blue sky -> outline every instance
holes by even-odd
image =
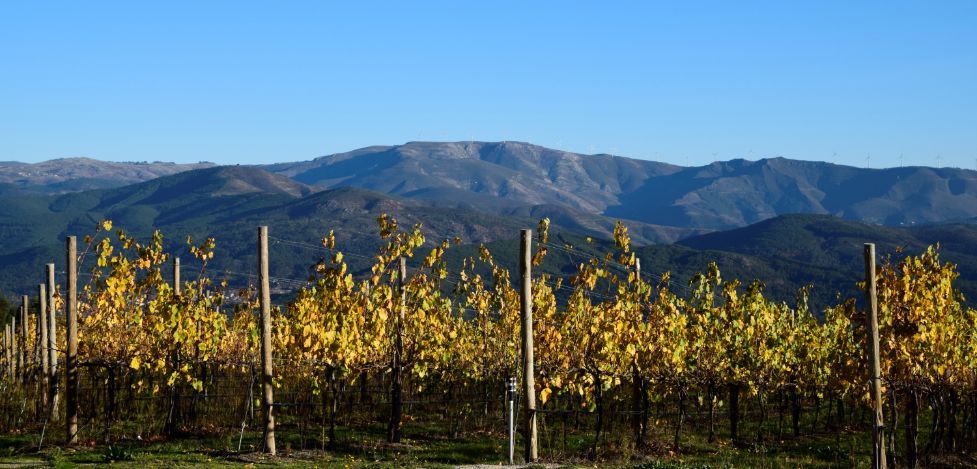
[[[863,166],[870,154],[872,167],[918,164],[974,168],[977,163],[977,2],[660,2],[284,2],[71,2],[2,2],[0,16],[0,160],[36,161],[78,155],[110,160],[251,163],[301,160],[375,144],[396,144],[414,140],[518,140],[585,153],[605,152],[683,164],[702,164],[718,159],[781,156]]]

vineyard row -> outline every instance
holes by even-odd
[[[714,263],[684,286],[672,286],[667,272],[649,283],[631,247],[626,227],[617,224],[614,250],[601,257],[586,256],[569,279],[533,272],[552,249],[582,252],[575,246],[554,246],[548,240],[548,221],[522,233],[519,277],[515,280],[485,246],[451,272],[444,254],[461,241],[445,241],[428,250],[419,226],[403,228],[387,215],[378,218],[379,247],[365,276],[353,276],[331,232],[321,240],[322,257],[312,262],[308,281],[293,281],[295,298],[277,307],[271,300],[267,227],[258,229],[256,284],[241,291],[229,292],[228,281],[208,272],[217,241],[187,239],[190,253],[202,266],[191,279],[182,279],[179,261],[164,250],[162,233],[143,243],[103,221],[78,254],[76,237],[67,238],[66,285],[56,285],[54,264],[47,264],[35,311],[26,295],[18,315],[5,325],[2,361],[6,431],[63,423],[65,443],[78,443],[80,434],[127,419],[160,421],[159,433],[176,434],[208,412],[227,430],[255,425],[262,429],[262,450],[276,453],[276,416],[285,416],[289,428],[326,427],[333,442],[336,424],[355,425],[354,407],[378,400],[367,389],[382,389],[383,405],[357,414],[367,421],[384,420],[387,440],[397,442],[426,396],[444,394],[444,411],[467,423],[492,413],[497,391],[514,377],[518,380],[520,428],[527,462],[539,458],[538,417],[552,412],[587,416],[592,430],[591,456],[597,458],[610,431],[627,433],[636,446],[648,445],[662,408],[669,406],[673,447],[679,451],[686,419],[704,418],[710,442],[717,438],[718,409],[725,408],[730,441],[742,441],[740,427],[753,409],[760,439],[770,406],[788,414],[793,435],[800,435],[805,412],[817,425],[822,403],[837,424],[845,406],[866,409],[877,467],[902,461],[910,466],[935,453],[972,450],[977,444],[977,314],[954,287],[955,265],[941,261],[937,247],[900,259],[884,258],[878,267],[873,245],[866,244],[865,301],[846,298],[825,309],[822,320],[807,305],[807,288],[799,292],[796,305],[767,299],[762,283],[723,279]],[[78,287],[78,266],[88,255],[97,259],[84,284]],[[920,419],[925,415],[931,423],[926,446],[920,449]],[[234,405],[209,404],[220,395],[234,397]],[[420,267],[408,273],[407,258],[420,259]],[[243,408],[244,420],[226,413],[228,408]]]

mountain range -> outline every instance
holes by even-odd
[[[581,155],[518,142],[467,142],[447,143],[413,142],[402,145],[371,147],[303,162],[269,165],[264,168],[311,185],[323,187],[349,186],[502,214],[525,207],[562,206],[582,212],[679,229],[720,230],[744,226],[785,213],[817,213],[873,223],[898,226],[963,219],[977,216],[977,171],[948,168],[907,167],[883,169],[867,169],[824,163],[775,158],[752,161],[739,159],[686,168],[668,164],[609,155]]]
[[[943,244],[945,257],[961,266],[963,292],[976,297],[977,257],[968,254],[977,232],[969,222],[977,215],[977,172],[957,169],[921,167],[866,169],[778,158],[755,161],[734,160],[691,168],[609,155],[580,155],[517,142],[410,143],[397,146],[376,146],[301,162],[254,166],[179,165],[163,163],[104,163],[86,159],[68,159],[36,164],[0,163],[0,290],[29,293],[43,263],[63,260],[63,236],[89,234],[100,219],[108,218],[137,236],[147,236],[156,228],[168,235],[168,247],[187,258],[185,236],[218,238],[218,254],[212,267],[245,282],[254,262],[254,227],[271,225],[274,276],[303,279],[309,265],[326,252],[315,245],[331,228],[337,231],[338,244],[351,254],[353,270],[367,268],[366,255],[376,248],[375,219],[381,212],[395,215],[403,226],[421,222],[430,241],[459,236],[465,243],[455,257],[472,253],[478,243],[488,243],[514,263],[517,232],[544,217],[552,219],[554,239],[584,250],[575,254],[557,252],[544,267],[555,274],[569,274],[585,251],[595,255],[605,248],[617,218],[628,226],[648,275],[671,271],[678,286],[716,260],[729,276],[766,281],[772,294],[789,301],[801,284],[816,283],[815,300],[826,305],[835,290],[851,294],[861,271],[861,242],[876,241],[880,252],[917,251],[937,241]]]
[[[316,189],[351,187],[447,206],[507,216],[549,217],[566,225],[606,231],[606,218],[626,220],[645,242],[668,242],[708,231],[738,228],[782,214],[795,213],[827,214],[851,220],[894,226],[963,220],[977,217],[977,172],[954,168],[910,167],[871,169],[781,158],[722,161],[699,167],[687,167],[605,154],[585,155],[518,142],[411,142],[395,146],[374,146],[300,162],[259,165],[261,169],[287,177]],[[180,165],[168,163],[104,163],[82,157],[32,164],[0,162],[0,194],[23,193],[59,194],[81,190],[118,187],[213,164]]]
[[[214,166],[214,163],[181,164],[162,162],[108,162],[87,158],[63,158],[33,164],[7,161],[0,161],[0,195],[51,194],[57,194],[95,189],[111,188],[144,181],[189,170]]]

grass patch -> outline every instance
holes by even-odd
[[[281,467],[341,467],[345,468],[450,467],[469,465],[500,465],[507,460],[507,441],[500,429],[473,429],[457,434],[445,423],[415,421],[404,427],[404,440],[396,445],[385,442],[385,426],[378,423],[351,428],[338,426],[336,443],[331,447],[323,441],[319,430],[283,425],[276,434],[279,456],[271,457],[261,453],[262,435],[257,432],[246,432],[238,449],[239,433],[229,429],[193,434],[178,438],[141,440],[125,439],[108,443],[85,439],[78,445],[66,448],[47,444],[38,450],[39,434],[19,434],[0,437],[0,466],[7,464],[65,467],[110,463],[122,467],[249,467],[253,465]],[[643,469],[770,468],[790,468],[869,467],[870,436],[867,432],[846,430],[780,438],[774,431],[757,438],[753,425],[744,425],[742,442],[734,444],[720,434],[714,443],[698,427],[683,433],[681,450],[676,452],[670,445],[671,428],[665,422],[648,430],[649,446],[635,447],[626,428],[611,434],[601,444],[602,451],[597,462],[586,459],[593,435],[583,430],[568,432],[565,447],[562,436],[541,433],[540,454],[546,467],[561,465],[568,467],[631,467]],[[523,442],[517,441],[516,460],[521,458]]]

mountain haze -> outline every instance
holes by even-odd
[[[530,211],[539,206],[559,206],[589,214],[636,221],[677,230],[719,230],[740,227],[780,215],[794,213],[828,214],[852,220],[895,226],[958,220],[977,216],[977,172],[951,168],[908,167],[883,169],[867,169],[824,163],[775,158],[752,161],[738,159],[689,168],[611,155],[582,155],[519,142],[411,142],[403,145],[370,147],[304,162],[269,165],[267,169],[307,184],[328,187],[351,186],[448,205],[504,214]]]
[[[0,287],[30,293],[42,264],[63,259],[63,236],[89,234],[104,217],[142,239],[158,228],[167,236],[167,247],[187,259],[185,238],[216,237],[218,249],[214,269],[241,273],[253,271],[255,226],[271,226],[274,275],[299,279],[324,250],[316,244],[329,230],[336,230],[338,245],[351,255],[351,269],[364,269],[378,242],[375,235],[376,219],[382,212],[397,217],[404,228],[420,222],[430,243],[457,236],[467,243],[456,252],[473,252],[478,243],[490,243],[505,256],[513,257],[518,229],[533,227],[540,218],[551,219],[553,238],[580,247],[593,236],[592,255],[601,255],[619,218],[629,229],[646,273],[653,275],[670,270],[678,287],[715,260],[728,276],[763,280],[778,299],[790,300],[801,285],[815,283],[814,300],[827,305],[834,293],[857,294],[852,285],[861,278],[861,244],[875,241],[880,253],[918,252],[930,244],[941,243],[945,259],[960,265],[960,286],[970,299],[977,296],[977,258],[970,253],[977,242],[977,172],[957,169],[919,167],[868,169],[786,159],[734,160],[690,168],[608,155],[580,155],[517,142],[410,143],[404,145],[371,147],[303,162],[257,166],[194,167],[190,165],[107,163],[103,174],[98,162],[66,160],[38,164],[40,170],[27,174],[20,163],[0,163],[0,174],[21,174],[23,178],[0,188]],[[568,276],[581,259],[563,251],[548,259],[547,271]],[[123,178],[151,178],[134,184],[60,194],[48,193],[95,184],[120,184]],[[153,171],[174,173],[156,178]]]
[[[866,169],[823,163],[774,158],[756,161],[738,160],[719,162],[701,168],[688,168],[665,177],[652,178],[639,190],[622,196],[620,205],[606,210],[605,215],[670,225],[705,227],[719,229],[743,226],[782,214],[797,213],[829,214],[847,219],[894,226],[957,220],[977,215],[977,172],[963,169],[914,167],[879,169]]]
[[[0,246],[0,285],[21,284],[25,272],[32,272],[45,263],[63,259],[63,238],[69,234],[81,236],[91,234],[99,220],[112,219],[117,227],[143,239],[158,229],[168,237],[167,248],[186,254],[185,236],[191,235],[198,240],[211,236],[217,239],[219,266],[247,272],[254,260],[254,228],[260,225],[269,225],[273,236],[311,246],[297,248],[285,244],[272,246],[278,275],[305,277],[305,269],[325,252],[314,247],[329,230],[336,230],[337,241],[349,252],[371,255],[377,247],[376,218],[383,213],[396,217],[404,229],[419,223],[431,243],[458,236],[465,242],[484,242],[517,237],[520,229],[535,226],[536,219],[520,216],[500,216],[458,208],[438,206],[423,200],[415,200],[354,188],[318,190],[288,178],[253,167],[233,166],[192,170],[125,187],[53,196],[0,197],[0,233],[7,241]],[[609,231],[584,233],[608,235]],[[612,230],[612,222],[604,221]]]
[[[649,178],[676,172],[681,168],[668,164],[608,155],[582,155],[519,142],[457,142],[451,143],[411,142],[403,145],[370,147],[346,153],[326,156],[305,162],[271,165],[266,168],[305,183],[326,187],[354,186],[408,197],[450,201],[496,212],[518,206],[552,204],[567,206],[590,213],[601,213],[609,206],[617,203],[617,194],[631,192]]]
[[[200,267],[187,252],[186,235],[198,241],[211,235],[217,239],[216,258],[209,269],[229,278],[233,287],[245,286],[255,266],[255,227],[266,224],[271,227],[272,276],[296,279],[306,278],[308,267],[326,253],[317,241],[335,229],[338,247],[348,254],[353,273],[363,272],[377,248],[376,219],[383,212],[395,216],[404,228],[420,222],[430,245],[458,235],[466,245],[453,249],[450,259],[459,263],[462,256],[477,255],[477,243],[488,243],[500,262],[514,267],[518,252],[517,234],[519,229],[533,227],[541,214],[558,220],[562,213],[582,224],[568,225],[554,221],[551,230],[551,243],[574,246],[575,252],[553,249],[542,269],[555,275],[573,275],[578,263],[611,250],[609,219],[556,205],[525,206],[505,216],[355,188],[319,189],[255,167],[231,166],[188,171],[124,187],[52,196],[0,197],[0,235],[6,240],[0,247],[0,286],[6,292],[31,293],[41,279],[41,266],[48,262],[63,263],[64,236],[91,234],[98,222],[106,217],[142,240],[158,228],[167,236],[166,248],[181,257],[190,276]],[[646,278],[653,281],[664,271],[672,272],[672,287],[681,291],[695,272],[706,270],[709,262],[717,262],[727,278],[764,281],[772,297],[792,302],[799,287],[813,282],[812,300],[817,309],[833,302],[835,292],[858,296],[854,284],[862,277],[861,252],[863,242],[877,242],[880,253],[918,252],[930,244],[942,242],[944,259],[958,264],[962,275],[959,285],[969,298],[977,298],[977,256],[970,253],[977,240],[977,226],[970,224],[948,224],[905,227],[882,227],[825,215],[782,215],[743,228],[688,237],[676,244],[636,245]],[[655,227],[630,222],[633,231]],[[92,267],[92,255],[82,265],[83,272]],[[419,260],[411,259],[411,268],[417,268]]]
[[[158,162],[106,162],[88,158],[63,158],[38,163],[0,162],[0,195],[33,194],[58,194],[86,190],[112,188],[149,180],[189,170],[213,166],[213,163],[181,164]]]
[[[627,220],[639,243],[670,242],[705,232],[741,227],[787,213],[828,214],[851,220],[894,226],[949,222],[977,217],[977,172],[962,169],[917,167],[870,169],[781,158],[722,161],[699,167],[685,167],[612,155],[583,155],[520,142],[475,142],[414,142],[393,146],[374,146],[305,161],[267,165],[262,168],[307,186],[298,191],[351,187],[428,202],[441,206],[508,216],[549,217],[562,224],[592,231],[606,231],[615,219]],[[162,163],[105,163],[87,159],[67,159],[35,164],[0,163],[0,195],[48,194],[117,187],[208,165],[178,165]],[[237,182],[243,186],[225,188],[231,192],[248,191],[249,182]]]

